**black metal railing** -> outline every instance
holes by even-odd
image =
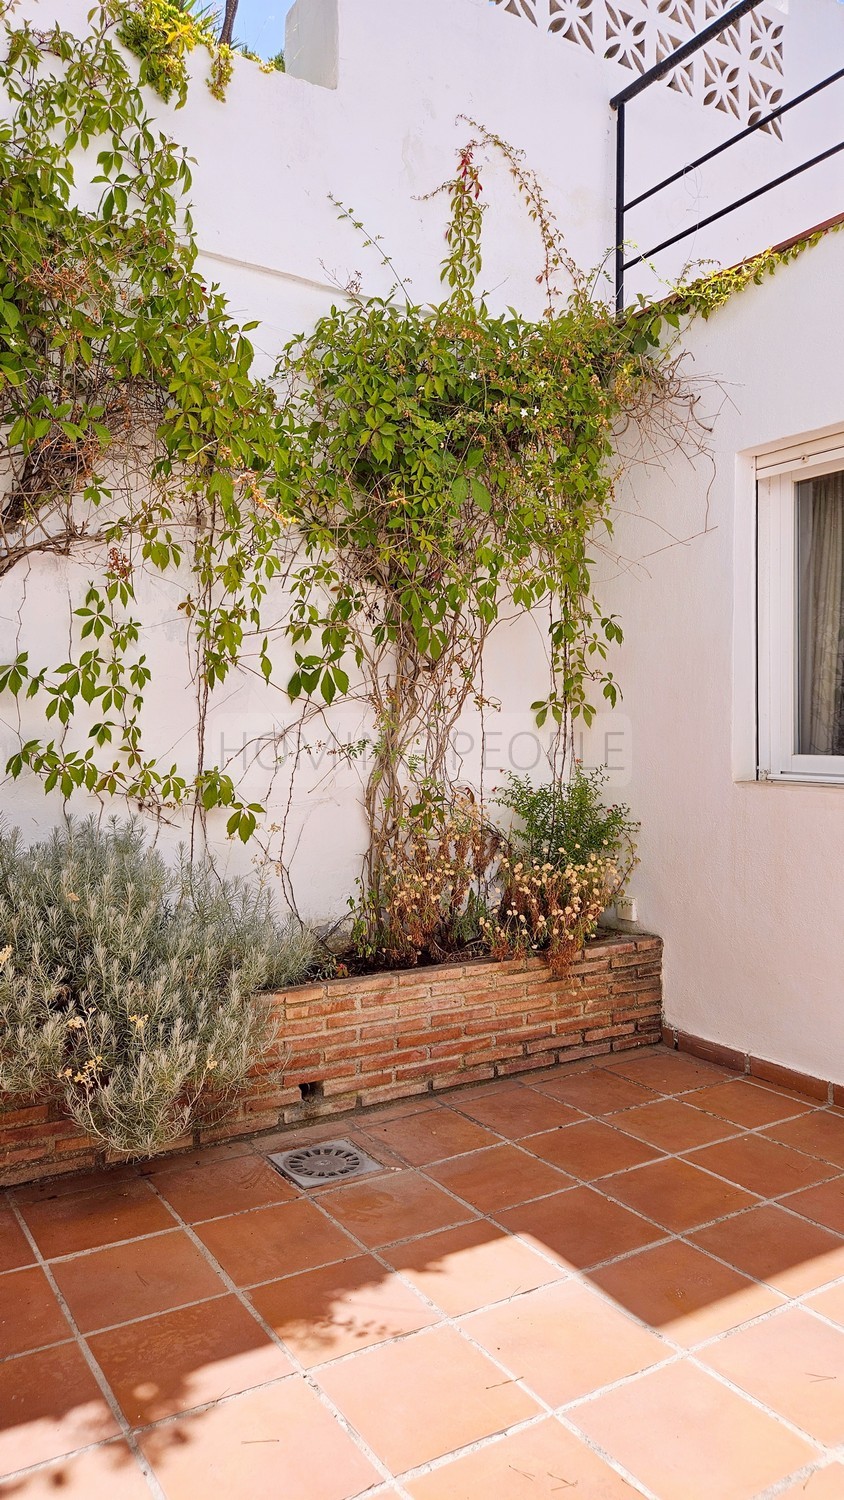
[[[626,214],[684,176],[771,123],[844,77],[844,67],[762,117],[628,201],[625,197],[626,111],[627,104],[652,84],[665,77],[679,65],[757,6],[763,0],[741,0],[702,31],[637,78],[609,102],[616,114],[615,287],[617,312],[624,308],[626,272],[657,254],[831,157],[844,150],[843,140],[745,194],[686,228],[665,238],[641,253],[626,259],[625,236]]]

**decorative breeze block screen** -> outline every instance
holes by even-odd
[[[506,12],[521,17],[541,29],[641,74],[713,21],[733,4],[735,0],[495,0]],[[783,101],[783,16],[764,4],[748,14],[667,76],[668,87],[734,118],[741,125],[753,124]],[[781,138],[779,119],[762,128]]]

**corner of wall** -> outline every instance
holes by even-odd
[[[287,16],[285,35],[285,69],[288,74],[324,88],[336,89],[338,84],[339,32],[338,0],[297,0]]]

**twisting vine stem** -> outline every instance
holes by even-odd
[[[597,531],[610,532],[614,483],[613,432],[621,420],[647,421],[656,409],[687,407],[691,399],[677,377],[675,357],[659,347],[665,323],[677,324],[675,313],[638,310],[623,322],[589,296],[589,281],[571,261],[540,185],[514,149],[473,122],[475,136],[459,151],[456,175],[436,191],[448,198],[443,302],[432,307],[358,295],[320,321],[312,334],[288,347],[281,364],[289,438],[282,492],[295,517],[296,559],[288,567],[293,606],[285,628],[297,654],[291,697],[348,692],[352,675],[373,722],[373,755],[363,797],[370,836],[364,882],[371,919],[377,926],[382,883],[421,811],[449,807],[455,797],[447,757],[460,716],[472,705],[483,710],[482,664],[491,634],[505,617],[541,609],[547,618],[550,684],[547,698],[532,705],[539,726],[550,720],[566,744],[574,718],[592,719],[594,693],[615,704],[618,690],[607,657],[622,630],[592,596],[590,552]],[[481,161],[492,152],[502,155],[540,235],[546,314],[540,321],[492,313],[476,290],[481,271],[484,208]]]

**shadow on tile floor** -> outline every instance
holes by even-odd
[[[590,1500],[748,1500],[770,1494],[843,1500],[844,1364],[844,1114],[659,1048],[647,1054],[526,1076],[318,1127],[86,1178],[13,1190],[0,1208],[0,1477],[0,1496],[98,1498],[351,1500],[365,1494],[428,1500],[545,1497],[571,1485]],[[278,1175],[265,1158],[282,1143],[349,1135],[383,1164],[383,1174],[305,1194]]]

